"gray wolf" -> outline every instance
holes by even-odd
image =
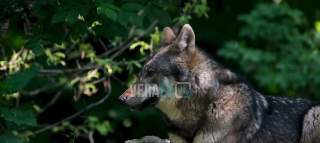
[[[320,107],[319,103],[302,99],[283,98],[270,96],[265,96],[253,89],[234,73],[219,64],[205,52],[196,46],[195,41],[195,33],[189,24],[183,26],[180,33],[176,38],[171,29],[167,27],[163,29],[162,39],[159,51],[144,65],[139,77],[134,85],[139,85],[140,90],[135,90],[131,87],[119,97],[120,101],[131,108],[136,109],[142,109],[148,106],[154,106],[158,108],[163,112],[165,121],[169,129],[169,138],[171,143],[262,143],[320,143]],[[184,98],[186,93],[181,91],[187,87],[183,86],[176,88],[163,88],[158,84],[168,84],[182,82],[190,83],[192,95],[190,98]],[[182,96],[162,96],[172,92]],[[155,86],[147,86],[143,87],[143,85],[157,85]],[[155,90],[157,86],[159,90]]]

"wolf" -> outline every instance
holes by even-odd
[[[195,35],[191,25],[185,24],[177,37],[169,27],[164,28],[160,45],[158,52],[144,65],[136,82],[118,98],[120,102],[133,109],[140,110],[149,106],[154,106],[158,108],[163,112],[165,122],[168,127],[168,135],[171,143],[320,143],[320,103],[303,99],[286,98],[271,96],[265,96],[255,90],[240,77],[228,69],[223,67],[206,52],[195,45]],[[182,83],[189,83],[189,85],[176,86],[172,89],[172,84]],[[185,98],[188,92],[185,91],[191,91],[191,97]],[[131,87],[139,85],[140,91]],[[153,142],[149,137],[147,142]],[[157,85],[155,86],[143,86],[145,85]]]

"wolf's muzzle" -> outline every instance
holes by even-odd
[[[126,98],[124,96],[120,96],[118,99],[121,104],[125,104],[125,102]]]
[[[118,99],[120,103],[125,104],[126,101],[129,97],[130,99],[131,93],[131,88],[130,88],[126,90]]]

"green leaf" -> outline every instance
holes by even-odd
[[[104,7],[97,7],[97,14],[100,15],[98,14],[104,13],[105,9],[104,11]]]
[[[107,17],[114,21],[116,20],[117,16],[116,12],[115,11],[111,9],[106,7],[105,9],[105,13]]]
[[[32,107],[34,107],[34,103],[32,102],[27,102],[22,104],[17,108],[20,110],[27,111],[31,110],[31,112],[34,108]]]
[[[0,143],[22,143],[22,141],[17,137],[11,134],[7,133],[6,133],[0,136]]]
[[[168,13],[164,10],[165,9],[155,7],[151,5],[148,5],[146,9],[147,17],[148,17],[150,21],[158,20],[160,24],[164,25],[165,26],[170,26],[172,24],[172,20]]]
[[[107,135],[108,131],[107,127],[99,124],[96,126],[97,131],[102,135]]]
[[[4,108],[1,109],[1,110],[4,120],[13,122],[19,125],[26,125],[35,126],[37,125],[36,118],[34,116],[32,110],[24,111],[17,109],[10,109],[6,107]]]
[[[5,121],[6,127],[11,130],[25,130],[31,127],[33,126],[22,124],[18,124],[14,122],[10,121]]]
[[[141,68],[143,66],[138,62],[135,61],[133,62],[136,67]]]
[[[4,84],[5,86],[10,88],[7,92],[6,90],[6,94],[10,94],[15,93],[22,89],[23,87],[27,85],[36,74],[38,70],[38,68],[37,66],[33,66],[27,69],[22,70],[12,75],[4,80]]]
[[[99,122],[99,118],[95,116],[89,116],[88,119],[90,122]]]
[[[51,44],[53,42],[45,40],[41,40],[40,43],[40,44],[44,46],[47,45]]]
[[[145,11],[146,15],[151,22],[155,20],[156,20],[156,16],[153,10],[152,11],[153,7],[150,3],[148,6],[147,4],[146,11],[145,9],[146,13]]]
[[[72,10],[68,11],[67,19],[70,25],[77,21],[79,15],[79,11],[75,9],[70,9]]]
[[[44,50],[42,46],[38,43],[32,48],[32,52],[36,55],[37,55],[41,54]]]
[[[138,14],[129,12],[128,15],[129,13],[130,19],[129,20],[131,24],[141,27],[142,27],[142,22],[143,24],[142,16],[141,18]]]
[[[117,21],[122,25],[126,27],[130,19],[130,15],[126,12],[122,11],[119,11],[117,14]]]
[[[170,6],[171,2],[170,0],[151,0],[151,3],[159,7],[166,7]]]
[[[79,10],[79,14],[84,17],[88,14],[89,9],[87,7],[83,6],[84,7],[80,7]]]
[[[157,18],[160,24],[161,24],[165,26],[170,26],[172,24],[172,20],[168,13],[163,9],[157,9],[157,12],[156,13],[158,14]]]
[[[103,5],[107,7],[116,11],[121,11],[121,9],[116,6],[113,5],[108,3],[104,3]]]
[[[30,41],[30,42],[28,41],[25,45],[25,46],[27,49],[31,49],[34,54],[39,55],[42,51],[43,53],[43,48],[39,43],[39,42],[34,41],[36,42]],[[48,42],[52,43],[49,41],[40,41],[40,43],[44,43],[46,46],[48,43]]]
[[[315,27],[316,31],[320,32],[320,21],[316,21],[315,23]]]
[[[51,24],[63,22],[67,17],[67,13],[64,11],[56,13],[55,13],[52,18]]]
[[[121,9],[129,11],[138,11],[144,8],[143,7],[143,6],[140,5],[136,3],[126,3],[122,5],[121,8]]]

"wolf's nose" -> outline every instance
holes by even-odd
[[[124,96],[120,96],[118,99],[120,103],[125,104],[125,102],[126,98]]]

